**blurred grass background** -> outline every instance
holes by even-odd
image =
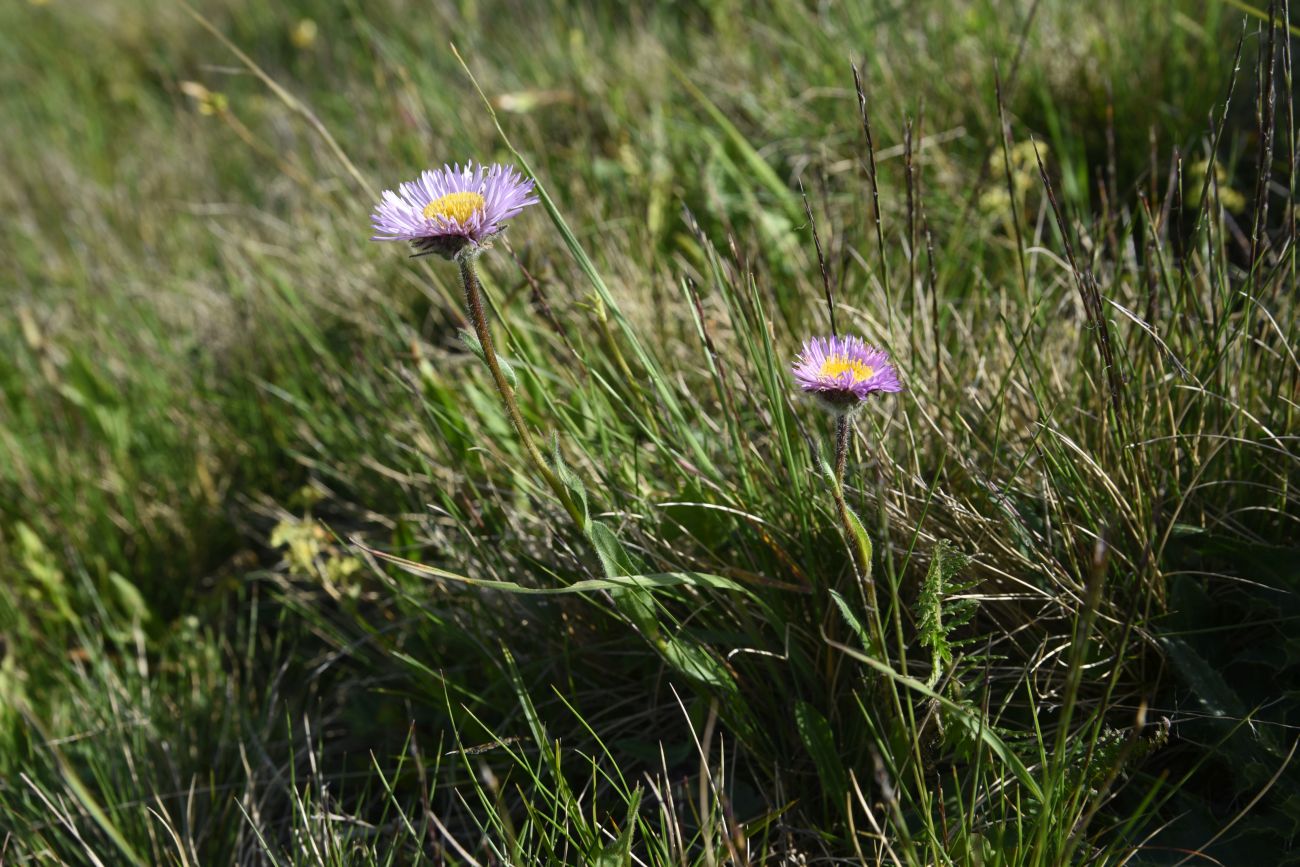
[[[1300,783],[1288,768],[1298,711],[1287,673],[1296,656],[1294,229],[1289,53],[1237,4],[1206,2],[675,2],[671,3],[208,1],[198,7],[120,0],[86,6],[51,0],[0,8],[0,287],[10,314],[0,319],[0,830],[14,863],[622,863],[766,863],[834,856],[884,863],[1119,863],[1174,863],[1226,827],[1206,853],[1226,863],[1276,863],[1296,835]],[[366,240],[377,191],[442,162],[511,158],[450,45],[455,44],[618,302],[608,310],[539,208],[519,218],[483,266],[505,353],[516,362],[529,418],[577,470],[632,572],[719,574],[747,592],[675,586],[654,595],[665,632],[728,673],[695,678],[607,593],[532,598],[417,577],[374,561],[348,539],[471,577],[555,588],[601,570],[526,468],[489,381],[463,346],[454,270]],[[825,418],[792,397],[783,371],[805,335],[827,330],[823,283],[799,187],[816,218],[842,323],[896,353],[910,388],[864,421],[849,487],[876,541],[879,580],[894,589],[901,644],[887,661],[922,681],[931,673],[921,600],[940,597],[959,651],[936,688],[1005,738],[1048,792],[1038,804],[1010,795],[993,756],[932,698],[879,718],[880,678],[829,649],[853,635],[823,591],[836,587],[856,607],[850,563],[810,450],[825,445]],[[1116,409],[1075,275],[1087,272],[1107,299],[1125,395]],[[877,245],[852,61],[862,69],[879,173],[883,251]],[[1081,754],[1050,756],[1074,673],[1079,676]],[[1266,81],[1277,99],[1271,188],[1257,194]],[[1056,222],[1033,156],[1033,135],[1066,218]],[[942,541],[975,560],[958,575],[937,568]],[[458,754],[499,735],[529,745]],[[1240,36],[1241,72],[1224,115]],[[998,81],[1010,130],[1003,148]]]

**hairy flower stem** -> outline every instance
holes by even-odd
[[[851,421],[847,413],[836,416],[836,443],[833,490],[841,523],[849,541],[855,547],[859,561],[861,579],[869,588],[872,584],[871,575],[872,568],[870,543],[860,528],[856,526],[847,504],[843,488],[851,428]]]
[[[847,463],[847,455],[851,437],[852,417],[849,412],[836,416],[836,447],[833,483],[832,487],[841,524],[861,564],[859,575],[861,588],[868,608],[867,632],[872,646],[868,649],[887,664],[890,658],[886,648],[885,626],[877,599],[875,583],[872,577],[872,543],[864,527],[848,506],[844,492],[844,479]],[[887,690],[889,708],[893,710],[895,725],[910,725],[910,731],[916,730],[910,706],[905,706],[894,683],[888,680],[884,685]],[[918,740],[911,745],[916,752],[917,768],[922,765]],[[896,590],[893,595],[893,609],[896,616],[899,608]],[[904,646],[901,630],[897,636],[900,655]],[[906,667],[905,657],[902,662],[905,671]]]
[[[837,489],[842,489],[843,482],[846,472],[847,456],[851,430],[851,423],[847,414],[843,414],[836,417],[835,479]]]
[[[840,520],[848,541],[856,553],[858,562],[860,580],[870,609],[871,623],[874,633],[873,637],[882,653],[884,648],[884,638],[872,572],[872,548],[870,540],[861,524],[849,509],[844,492],[844,482],[852,423],[850,414],[844,413],[836,416],[836,445],[833,483],[832,488]]]
[[[472,255],[461,255],[457,257],[464,286],[467,311],[503,404],[528,458],[566,509],[579,531],[585,533],[587,529],[585,515],[568,489],[548,464],[532,438],[515,397],[514,389],[502,370],[496,354],[482,299],[482,294]]]

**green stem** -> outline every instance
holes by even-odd
[[[503,371],[497,358],[482,299],[481,290],[472,255],[457,256],[464,288],[467,311],[495,384],[512,424],[528,458],[563,505],[580,531],[586,533],[586,521],[584,513],[574,500],[570,492],[547,462],[535,443],[519,408],[513,388]]]
[[[872,552],[871,543],[860,523],[856,521],[849,508],[845,497],[843,483],[846,470],[852,423],[848,413],[836,416],[836,446],[833,483],[832,488],[841,525],[857,557],[858,574],[871,612],[871,621],[876,633],[873,637],[878,643],[880,651],[884,650],[883,632],[872,573]]]
[[[835,480],[837,489],[842,489],[844,477],[846,473],[847,457],[851,428],[851,423],[847,414],[837,416],[836,422]]]
[[[847,414],[836,416],[836,447],[834,471],[835,475],[833,489],[839,517],[849,540],[856,550],[859,561],[861,579],[869,588],[872,584],[871,575],[872,569],[870,543],[854,524],[844,493],[843,482],[846,470],[848,446],[850,441],[851,421]]]
[[[872,575],[872,546],[869,536],[849,508],[845,496],[843,483],[851,437],[852,420],[850,414],[846,413],[836,417],[836,452],[832,487],[841,524],[860,562],[860,584],[868,609],[867,628],[874,647],[868,650],[887,665],[890,661],[886,648],[885,628]],[[912,722],[909,731],[915,731],[915,722],[911,719],[911,705],[905,707],[896,684],[891,680],[886,685],[897,725]],[[919,742],[913,740],[912,747],[920,765]],[[901,633],[898,638],[901,655],[903,646]],[[897,612],[897,599],[895,595],[894,607]]]

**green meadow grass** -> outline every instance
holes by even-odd
[[[1294,129],[1290,41],[1265,10],[1237,0],[848,2],[709,0],[636,3],[205,0],[202,4],[19,2],[0,8],[0,592],[0,864],[159,865],[1281,864],[1300,830],[1295,659],[1300,658]],[[484,364],[457,334],[467,327],[455,266],[367,240],[377,194],[429,166],[469,159],[526,164],[546,193],[478,263],[499,351],[512,368],[524,417],[581,518],[568,512],[521,447]],[[872,546],[870,584],[860,577],[827,472],[835,421],[795,391],[788,367],[805,336],[828,333],[834,324],[892,352],[907,389],[872,400],[853,430],[844,495]]]

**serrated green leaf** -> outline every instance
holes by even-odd
[[[921,645],[930,649],[932,659],[931,672],[926,682],[927,686],[934,687],[941,676],[944,666],[952,662],[952,645],[948,636],[954,629],[970,618],[974,608],[969,605],[949,605],[946,597],[956,590],[955,579],[971,560],[969,556],[957,550],[946,540],[940,540],[933,549],[930,566],[917,599],[919,640]]]

